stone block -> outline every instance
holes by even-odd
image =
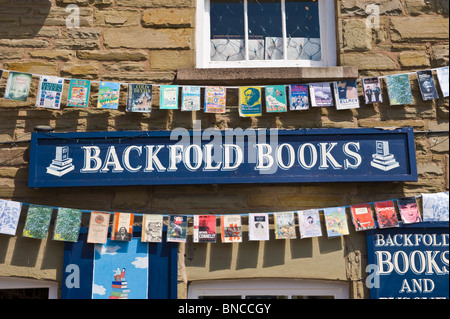
[[[4,69],[35,74],[46,75],[57,75],[57,67],[55,63],[32,61],[25,62],[6,62],[2,65]]]
[[[115,9],[115,10],[101,10],[94,12],[94,22],[96,26],[138,26],[140,19],[140,12],[136,10],[119,10]]]
[[[74,57],[76,57],[75,56],[74,52],[67,50],[34,50],[29,52],[30,57],[39,59],[54,60],[67,61]]]
[[[372,34],[371,29],[366,27],[366,21],[361,19],[353,19],[349,20],[343,20],[343,49],[346,51],[364,51],[371,50],[372,46]]]
[[[428,54],[420,52],[413,52],[409,51],[411,52],[404,52],[400,53],[399,58],[399,62],[402,67],[416,67],[421,68],[428,67],[432,64],[430,64],[430,59]]]
[[[116,0],[116,5],[121,6],[131,7],[144,8],[157,8],[161,7],[166,8],[171,8],[190,7],[194,7],[195,0],[174,0],[170,1],[164,0]]]
[[[341,14],[344,16],[368,16],[370,13],[370,9],[368,14],[366,10],[369,5],[376,4],[380,11],[380,15],[401,15],[403,10],[402,3],[400,0],[381,0],[376,2],[369,0],[340,0],[341,6]]]
[[[195,20],[195,9],[191,8],[158,8],[154,9],[148,9],[143,12],[142,20],[142,24],[144,27],[165,28],[189,28],[194,26]]]
[[[89,51],[85,51],[81,50],[77,52],[77,56],[79,59],[86,60],[110,61],[143,61],[147,60],[147,53],[144,51],[122,51],[124,50],[117,51],[95,50]]]
[[[195,54],[193,50],[152,50],[149,55],[150,65],[151,70],[160,71],[172,70],[173,71],[184,68],[190,68],[195,66]]]
[[[436,16],[421,16],[420,18],[416,17],[391,17],[391,40],[395,42],[422,41],[433,41],[448,40],[449,36],[449,21],[448,17]]]
[[[84,79],[94,79],[98,78],[99,74],[99,66],[97,62],[97,64],[75,63],[65,63],[61,70],[61,76],[72,77],[76,77],[76,78],[80,77]]]
[[[395,61],[389,57],[377,52],[369,52],[367,53],[345,53],[341,54],[341,64],[347,66],[356,66],[360,70],[397,70],[397,65]]]

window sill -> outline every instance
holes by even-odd
[[[185,85],[214,85],[233,86],[279,84],[291,84],[306,83],[323,82],[339,80],[354,79],[358,78],[358,68],[351,66],[338,66],[336,67],[280,68],[218,68],[196,69],[179,69],[176,76],[175,83]]]

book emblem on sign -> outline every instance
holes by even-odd
[[[67,146],[57,146],[56,149],[56,154],[55,159],[51,161],[53,162],[47,167],[47,174],[49,174],[60,177],[64,175],[73,170],[74,170],[74,166],[72,163],[72,158],[69,158],[69,147]]]
[[[372,157],[371,166],[384,171],[388,171],[397,167],[399,167],[399,163],[395,159],[394,155],[389,153],[389,142],[387,141],[376,141],[376,153],[372,155]]]

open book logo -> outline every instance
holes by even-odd
[[[389,153],[389,142],[387,141],[376,141],[376,153],[372,155],[372,157],[371,166],[384,171],[388,171],[397,167],[399,167],[399,163],[395,159],[394,155]]]
[[[74,170],[74,166],[72,163],[72,158],[69,158],[69,147],[67,146],[57,146],[56,148],[56,152],[55,159],[51,161],[53,162],[47,167],[47,174],[50,174],[55,176],[60,177],[64,175],[73,170]]]

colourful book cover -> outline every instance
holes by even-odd
[[[222,243],[242,242],[242,232],[241,215],[221,215],[220,219],[221,221],[221,237]]]
[[[176,85],[161,85],[160,88],[160,109],[178,109],[178,86]]]
[[[187,216],[170,215],[169,218],[167,234],[167,242],[186,242],[187,232]]]
[[[300,84],[296,85],[290,85],[289,88],[289,96],[290,110],[308,110],[309,108],[309,104],[308,85],[306,84]]]
[[[330,208],[325,208],[324,211],[325,220],[327,232],[328,237],[331,238],[346,235],[350,234],[349,233],[347,221],[347,216],[345,211],[345,207],[334,207]]]
[[[430,70],[427,70],[423,71],[417,71],[416,73],[423,101],[428,100],[437,99],[439,98],[436,86],[432,75],[432,71]]]
[[[378,225],[379,223],[379,228],[387,228],[398,227],[399,223],[394,205],[393,201],[391,200],[387,200],[389,201],[375,202],[375,204],[374,204],[377,217]]]
[[[252,213],[248,215],[249,233],[249,241],[269,240],[269,215],[266,213]]]
[[[361,204],[357,205],[352,205],[351,208],[352,220],[356,231],[359,231],[373,229],[375,228],[375,223],[373,218],[372,211],[370,204]]]
[[[194,215],[193,236],[193,242],[197,243],[204,242],[209,242],[216,243],[216,215]]]
[[[52,215],[53,209],[52,207],[39,206],[35,205],[30,205],[28,211],[22,236],[27,238],[46,239]]]
[[[142,226],[141,241],[146,242],[155,242],[157,243],[162,242],[163,222],[163,215],[143,214]]]
[[[182,88],[182,101],[181,110],[184,111],[199,111],[200,109],[200,87],[192,86],[185,86],[183,87]]]
[[[144,84],[129,84],[127,92],[127,100],[126,111],[131,112],[137,112],[146,113],[151,112],[152,102],[152,85]]]
[[[410,83],[409,76],[408,74],[400,74],[398,75],[394,75],[386,76],[386,80],[387,88],[389,99],[391,105],[397,105],[412,104],[413,100]]]
[[[440,193],[428,194],[422,194],[422,205],[423,221],[430,222],[449,221],[449,192],[438,192]]]
[[[32,75],[27,73],[15,72],[10,72],[7,81],[4,96],[5,99],[27,102],[28,97],[32,79]]]
[[[68,95],[67,106],[72,107],[88,107],[89,101],[91,82],[88,80],[71,79],[70,81]]]
[[[118,109],[119,101],[120,87],[120,83],[110,82],[100,82],[99,88],[97,108],[108,109]]]
[[[82,215],[82,211],[78,209],[64,208],[59,208],[55,225],[53,240],[62,241],[74,242],[78,241],[80,226]]]
[[[365,101],[365,104],[380,103],[384,102],[383,101],[382,92],[379,78],[377,77],[373,77],[369,78],[364,78],[362,79],[362,83]]]
[[[239,115],[242,117],[261,116],[262,112],[261,99],[261,87],[239,87]]]
[[[440,86],[441,91],[444,97],[449,97],[449,68],[447,65],[446,67],[442,67],[437,69],[436,70],[437,75]]]
[[[276,239],[296,239],[295,223],[295,219],[294,212],[280,212],[274,214],[275,231]]]
[[[0,233],[14,236],[16,233],[18,223],[22,207],[22,203],[13,201],[4,200],[0,199]]]
[[[355,80],[350,80],[346,81],[339,81],[333,82],[335,98],[336,102],[336,109],[341,110],[359,108],[359,101],[358,94],[357,85]]]
[[[309,84],[309,88],[311,101],[311,106],[314,107],[324,107],[333,106],[333,98],[331,90],[331,86],[329,82],[325,82],[323,83],[315,83]]]
[[[405,198],[401,198],[397,199],[397,204],[400,214],[403,223],[408,224],[421,222],[422,220],[416,198],[414,197],[407,197]]]
[[[265,90],[266,98],[266,110],[268,113],[279,112],[287,112],[287,100],[285,86],[283,85],[277,85],[275,86],[266,86]]]
[[[131,241],[133,232],[133,226],[134,214],[128,213],[120,213],[116,212],[114,214],[112,231],[111,235],[111,239],[117,241]]]
[[[206,87],[205,90],[205,113],[225,113],[226,111],[226,88],[224,87]]]
[[[60,109],[61,102],[64,83],[64,79],[62,78],[51,76],[40,76],[40,78],[36,100],[36,106],[41,107],[53,109]]]
[[[320,220],[319,211],[316,209],[308,209],[310,210],[305,210],[297,212],[299,220],[299,228],[302,240],[304,238],[317,237],[322,236],[321,224]]]
[[[87,243],[96,243],[103,244],[107,242],[107,238],[110,218],[110,213],[98,212],[92,211],[90,215],[90,219],[88,232]]]

